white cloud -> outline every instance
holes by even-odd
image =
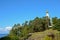
[[[9,26],[7,26],[9,27],[4,27],[6,28],[4,29],[9,31],[13,28]]]
[[[3,33],[1,34],[7,33],[13,28],[9,26],[8,26],[4,28],[0,27],[0,34]]]

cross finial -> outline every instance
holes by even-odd
[[[48,10],[46,10],[46,13],[48,13]]]

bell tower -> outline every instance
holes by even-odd
[[[47,28],[52,27],[52,19],[50,18],[48,10],[46,12],[46,20],[47,24],[46,29],[49,29]]]

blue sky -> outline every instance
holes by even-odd
[[[34,19],[36,17],[41,17],[45,16],[46,9],[47,10],[48,10],[51,17],[55,17],[55,16],[59,18],[60,18],[60,13],[59,15],[60,11],[60,0],[0,0],[0,28],[1,28],[5,29],[4,28],[8,27],[12,26],[11,27],[15,24],[17,23],[21,23],[21,24],[25,22],[27,20],[28,21]],[[3,30],[0,29],[0,30],[1,31]],[[4,32],[1,32],[1,34],[2,33]],[[7,31],[6,32],[7,34]]]

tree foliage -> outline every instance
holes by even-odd
[[[31,33],[38,32],[46,30],[48,27],[48,26],[47,22],[46,17],[41,18],[37,17],[33,20],[28,21],[24,21],[26,22],[21,25],[19,24],[15,24],[10,32],[9,36],[11,37],[15,37],[16,35],[16,38],[20,38],[18,39],[23,40],[24,38],[24,40],[28,38],[30,32]],[[58,17],[53,17],[55,18],[52,18],[53,24],[53,26],[54,24],[53,29],[59,30],[60,32],[60,19],[56,18]]]

